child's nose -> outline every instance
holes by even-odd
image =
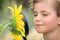
[[[36,21],[41,21],[42,20],[42,16],[40,15],[39,15],[36,17]]]

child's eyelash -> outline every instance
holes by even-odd
[[[41,12],[43,16],[48,16],[50,14],[46,11],[43,11]]]
[[[37,16],[35,13],[34,16]]]
[[[48,14],[41,14],[44,16],[48,16]]]

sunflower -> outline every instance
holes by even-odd
[[[22,19],[23,19],[23,15],[21,14],[22,8],[22,3],[17,9],[17,5],[15,4],[14,8],[10,7],[11,6],[8,7],[10,10],[12,14],[12,17],[10,21],[11,21],[11,27],[12,27],[11,31],[11,35],[13,35],[14,39],[15,40],[21,40],[20,35],[21,37],[21,35],[25,37],[25,33],[24,26],[25,25]]]

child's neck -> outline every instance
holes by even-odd
[[[47,33],[42,34],[44,35],[44,40],[60,40],[60,28],[56,28],[54,31]]]

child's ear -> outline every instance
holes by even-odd
[[[58,23],[60,26],[60,17],[58,17]]]

